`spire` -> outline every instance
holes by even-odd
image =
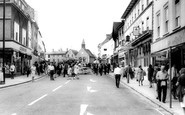
[[[83,38],[82,44],[83,45],[81,45],[84,50],[85,48],[85,42]]]

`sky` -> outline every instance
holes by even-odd
[[[97,45],[102,42],[106,38],[106,34],[112,33],[113,22],[117,22],[121,21],[121,17],[124,12],[130,1],[131,0],[25,0],[37,13],[38,19],[38,23],[41,34],[46,47],[47,52],[54,50],[56,51],[62,48],[64,51],[68,48],[69,49],[73,49],[79,51],[81,47],[82,40],[84,39],[86,44],[86,48],[91,50],[96,56],[98,52]]]

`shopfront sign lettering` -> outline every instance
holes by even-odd
[[[27,52],[27,49],[23,47],[20,47],[20,51],[25,52]]]

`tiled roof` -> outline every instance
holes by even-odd
[[[65,55],[66,53],[66,51],[56,51],[52,52],[48,52],[45,54],[48,54],[53,55],[51,54],[56,55]]]
[[[89,49],[85,49],[85,50],[88,54],[89,56],[95,58],[95,57]]]
[[[75,50],[71,50],[76,56],[78,53],[79,52]]]

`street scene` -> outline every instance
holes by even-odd
[[[164,113],[166,115],[171,115],[160,107],[153,104],[144,98],[140,95],[132,91],[128,88],[121,85],[119,90],[114,86],[114,81],[111,77],[103,75],[104,76],[98,76],[91,74],[86,75],[80,75],[78,80],[68,80],[62,76],[58,77],[52,83],[47,75],[37,81],[33,83],[29,83],[22,85],[0,90],[1,100],[0,109],[1,107],[0,114],[3,115],[52,115],[50,114],[59,115],[103,115],[136,115],[140,114],[141,115],[147,113],[147,115],[160,115]]]
[[[185,0],[88,0],[57,0],[53,1],[31,0],[0,0],[0,115],[97,115],[185,115],[185,13]]]

